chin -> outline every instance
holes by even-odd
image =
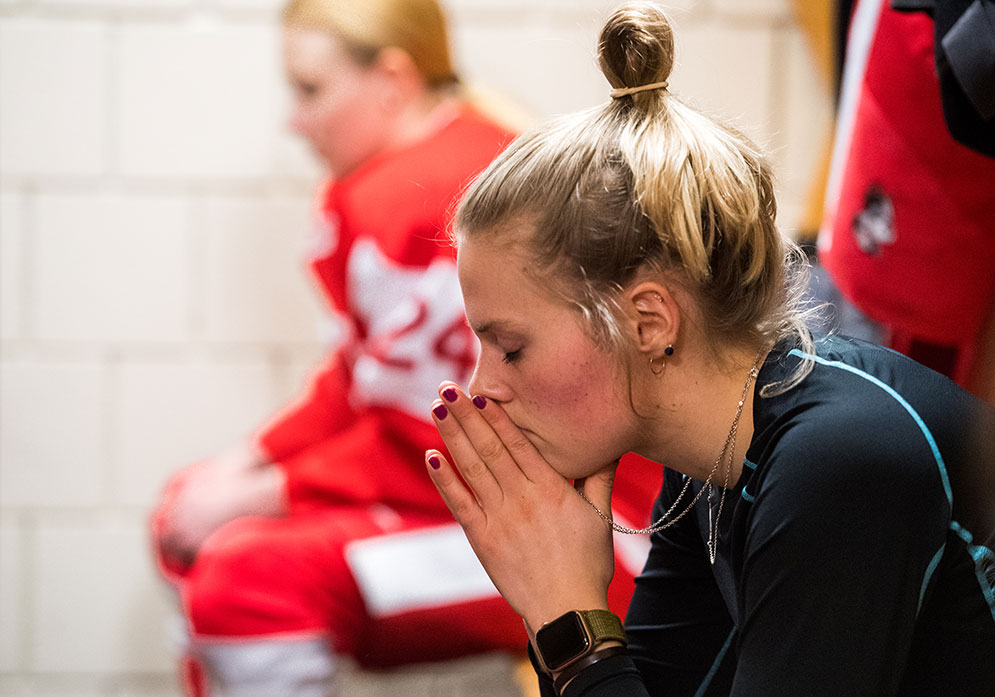
[[[552,469],[565,478],[573,480],[580,479],[590,476],[604,469],[604,464],[588,461],[581,453],[557,452],[550,448],[549,444],[530,431],[523,429],[522,432]]]
[[[567,458],[565,462],[561,459],[554,460],[548,459],[552,468],[565,478],[573,480],[583,479],[587,477],[591,476],[604,469],[605,465],[581,461],[579,458]]]

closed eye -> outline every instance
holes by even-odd
[[[506,352],[502,359],[504,363],[513,363],[520,359],[521,349],[513,351]]]
[[[318,91],[318,85],[309,82],[298,80],[292,80],[292,86],[298,98],[306,99],[314,97]]]

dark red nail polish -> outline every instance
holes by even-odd
[[[479,409],[483,409],[486,405],[486,398],[482,396],[478,395],[472,398],[473,404]]]
[[[429,457],[429,463],[433,469],[437,469],[441,466],[441,462],[438,457],[433,455],[434,456]]]
[[[457,398],[457,393],[455,389],[450,387],[442,391],[443,398],[450,402],[454,402]]]
[[[434,408],[433,412],[437,419],[441,420],[445,419],[448,414],[448,410],[445,405],[440,404]]]

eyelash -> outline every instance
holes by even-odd
[[[298,96],[306,98],[312,98],[317,92],[317,86],[309,83],[296,83],[295,86]]]
[[[503,362],[508,364],[516,362],[520,357],[521,349],[513,351],[506,352],[502,359]]]

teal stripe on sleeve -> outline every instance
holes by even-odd
[[[747,492],[745,485],[741,491],[741,495],[744,500],[750,503],[754,503],[756,497]],[[744,467],[753,471],[757,470],[758,465],[748,459],[744,458]]]
[[[955,521],[951,521],[949,528],[965,542],[967,549],[975,564],[975,572],[983,595],[988,605],[994,621],[995,619],[995,590],[985,573],[985,565],[995,565],[995,554],[985,546],[974,544],[972,534]]]
[[[944,543],[934,555],[930,562],[924,575],[919,595],[919,599],[916,612],[917,618],[922,606],[924,597],[928,584],[940,561],[945,550],[946,545]]]
[[[736,628],[733,628],[722,647],[718,653],[709,671],[700,685],[694,696],[695,697],[704,697],[710,684],[718,670],[726,654],[732,643],[733,638],[736,632]]]
[[[885,391],[890,396],[911,416],[923,435],[933,455],[947,501],[952,511],[952,491],[946,466],[933,436],[930,430],[916,410],[893,388],[876,377],[860,369],[840,361],[832,361],[816,355],[804,353],[797,349],[792,349],[789,354],[806,360],[811,360],[819,364],[844,370],[864,379]],[[932,576],[936,569],[943,550],[941,549],[934,556],[927,568],[921,585],[920,602]],[[995,606],[992,601],[990,585],[986,596],[995,618]]]
[[[827,366],[834,367],[850,372],[868,381],[882,389],[900,404],[911,416],[927,441],[935,460],[947,500],[948,504],[952,506],[952,492],[946,467],[939,449],[931,432],[921,417],[911,405],[893,388],[874,376],[862,370],[839,361],[831,361],[816,355],[806,354],[797,349],[792,349],[789,354]]]

